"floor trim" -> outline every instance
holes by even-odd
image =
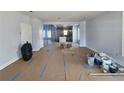
[[[7,62],[4,64],[0,66],[0,70],[1,70],[13,63],[19,59],[17,56],[16,58],[14,58],[8,62]]]

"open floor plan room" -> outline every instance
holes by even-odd
[[[25,11],[21,12],[11,11],[0,11],[0,81],[120,81],[124,80],[124,23],[123,25],[124,19],[124,13],[120,11],[108,11],[110,12],[104,11]]]

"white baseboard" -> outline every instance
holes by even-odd
[[[33,49],[33,51],[39,51],[40,49],[41,48],[37,48]]]
[[[101,52],[91,47],[87,46],[86,47],[96,52],[100,53]]]
[[[38,51],[38,49],[33,49],[33,51]]]
[[[19,59],[17,56],[16,58],[14,58],[8,62],[0,66],[0,70],[1,70],[13,63]]]
[[[42,48],[44,47],[42,45],[41,47],[35,48],[34,47],[33,51],[38,51]]]

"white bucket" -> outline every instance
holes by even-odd
[[[94,66],[94,57],[88,57],[88,65],[92,67]]]

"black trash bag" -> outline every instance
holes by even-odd
[[[27,61],[31,59],[33,54],[32,51],[32,47],[31,43],[26,42],[21,48],[21,50],[22,56],[25,61]]]

